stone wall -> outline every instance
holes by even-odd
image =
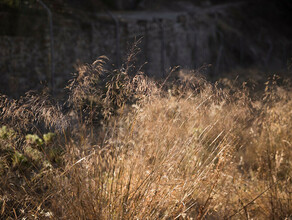
[[[163,77],[169,68],[178,65],[190,69],[197,68],[205,64],[213,64],[209,74],[217,74],[239,65],[251,65],[255,63],[265,65],[269,64],[279,67],[284,67],[288,58],[291,57],[291,40],[284,37],[265,36],[264,32],[258,32],[255,37],[246,33],[234,24],[230,24],[225,12],[227,8],[199,9],[194,8],[190,11],[180,12],[140,12],[87,14],[88,13],[72,14],[54,14],[54,51],[55,75],[54,80],[57,91],[61,91],[79,63],[91,63],[100,55],[107,55],[113,64],[117,64],[117,60],[123,60],[131,42],[142,37],[140,47],[142,51],[138,57],[138,65],[149,63],[142,68],[146,74],[152,77]],[[50,80],[50,39],[47,16],[45,12],[33,14],[21,14],[16,17],[6,12],[0,12],[1,24],[7,26],[0,32],[0,92],[15,96],[23,95],[27,90],[38,88]],[[118,28],[119,35],[115,34]]]

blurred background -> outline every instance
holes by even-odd
[[[288,0],[271,1],[185,0],[44,0],[0,0],[0,93],[6,94],[12,97],[19,97],[31,89],[38,89],[47,85],[54,88],[56,94],[64,92],[63,88],[74,72],[77,65],[84,63],[91,63],[102,55],[109,57],[110,68],[117,68],[121,67],[132,43],[139,40],[138,46],[141,50],[136,59],[136,66],[142,66],[142,70],[147,76],[159,79],[166,77],[171,67],[178,66],[182,69],[191,70],[208,65],[203,74],[212,81],[222,77],[252,79],[256,81],[265,81],[269,74],[277,74],[287,77],[291,77],[292,38],[292,2]]]

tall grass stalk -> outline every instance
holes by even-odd
[[[276,76],[267,82],[264,91],[256,93],[249,90],[246,84],[236,85],[237,82],[223,79],[214,84],[209,83],[195,72],[174,71],[169,79],[160,84],[149,79],[134,66],[134,56],[130,54],[124,66],[117,70],[110,71],[105,68],[107,58],[101,57],[91,65],[80,66],[76,74],[67,87],[69,95],[65,104],[61,105],[44,92],[42,94],[30,93],[18,100],[11,100],[5,96],[0,97],[1,122],[0,141],[0,213],[3,218],[93,219],[222,219],[226,218],[245,219],[284,219],[292,216],[291,177],[292,110],[291,91],[290,87],[278,86]],[[132,54],[137,52],[137,48],[133,47]]]

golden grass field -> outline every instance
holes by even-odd
[[[195,71],[170,73],[177,75],[162,82],[155,82],[134,68],[131,63],[134,57],[130,56],[121,70],[108,71],[105,67],[106,57],[101,57],[92,64],[80,66],[75,76],[68,84],[67,91],[69,95],[63,106],[45,92],[31,92],[16,101],[2,95],[0,101],[1,126],[0,133],[0,219],[292,219],[292,96],[290,83],[276,76],[267,79],[265,84],[259,85],[254,89],[248,84],[233,80],[221,79],[211,84]]]

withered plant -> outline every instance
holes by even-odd
[[[292,216],[291,176],[292,172],[291,152],[292,134],[292,113],[291,88],[287,82],[278,83],[279,79],[275,76],[267,82],[263,91],[252,91],[248,84],[233,80],[221,79],[212,84],[194,71],[175,70],[161,83],[155,82],[145,76],[134,64],[137,48],[135,44],[121,69],[111,70],[106,69],[107,58],[101,57],[91,64],[81,65],[67,87],[68,97],[66,103],[62,105],[45,93],[29,93],[17,100],[11,100],[5,96],[0,96],[0,160],[0,218],[79,219],[286,219]]]

